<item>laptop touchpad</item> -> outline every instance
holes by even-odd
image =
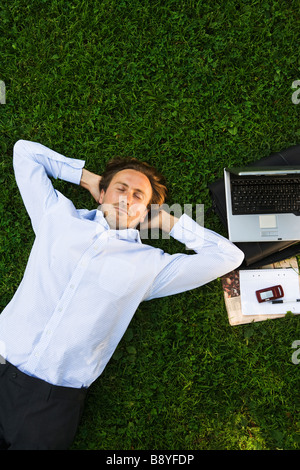
[[[260,228],[263,229],[273,229],[277,228],[277,217],[274,213],[274,215],[263,215],[259,216],[259,220]]]

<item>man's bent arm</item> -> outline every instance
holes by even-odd
[[[16,180],[24,203],[31,220],[34,231],[37,231],[40,221],[45,213],[51,206],[57,202],[58,196],[49,177],[58,178],[76,184],[80,184],[83,168],[85,161],[66,157],[56,152],[41,144],[24,140],[18,140],[14,146],[13,155],[13,162]]]
[[[151,288],[147,294],[145,300],[171,295],[193,289],[205,284],[233,270],[240,266],[243,260],[244,256],[243,252],[227,239],[216,233],[201,226],[185,214],[173,225],[170,235],[185,245],[188,250],[193,250],[195,254],[189,254],[179,253],[174,255],[164,254],[162,260],[163,269],[158,274]]]

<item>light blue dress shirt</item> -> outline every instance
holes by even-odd
[[[36,235],[23,278],[13,298],[0,315],[0,354],[7,360],[29,375],[40,378],[52,384],[76,388],[87,387],[101,374],[127,328],[137,308],[142,301],[175,294],[201,286],[239,266],[243,259],[243,253],[228,240],[201,226],[184,214],[174,226],[169,234],[196,252],[171,255],[141,242],[139,233],[136,229],[111,230],[100,210],[77,210],[71,201],[53,187],[50,177],[59,178],[79,185],[85,161],[68,158],[38,143],[20,140],[14,146],[13,164],[17,183]]]

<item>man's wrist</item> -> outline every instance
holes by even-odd
[[[164,210],[161,210],[159,214],[159,225],[161,230],[168,233],[172,230],[173,226],[177,223],[179,219],[176,217],[170,214]]]
[[[83,168],[80,182],[80,186],[88,190],[98,203],[100,195],[100,189],[99,187],[101,179],[101,176],[98,175],[89,171],[84,168]]]
[[[91,172],[90,172],[84,168],[83,168],[80,182],[80,186],[81,186],[86,189],[89,189],[91,181]]]

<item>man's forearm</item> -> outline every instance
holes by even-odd
[[[83,167],[80,183],[81,186],[89,191],[96,201],[97,202],[99,203],[100,195],[100,186],[101,176],[98,175],[89,171],[84,168]]]
[[[91,172],[84,168],[82,170],[82,174],[81,178],[80,185],[86,189],[88,189],[93,186],[97,178],[98,179],[99,179],[98,175],[95,174]]]
[[[176,217],[168,213],[164,210],[161,210],[159,213],[159,226],[162,231],[168,233],[172,230],[173,226],[177,223],[179,219]]]

